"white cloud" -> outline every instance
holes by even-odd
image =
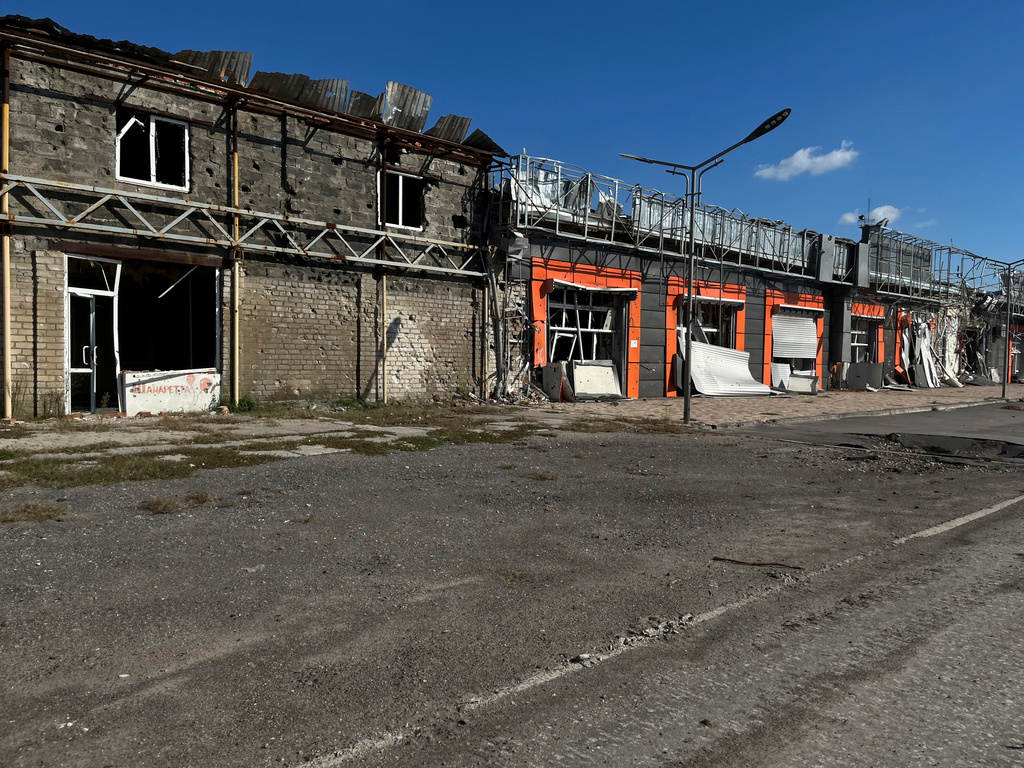
[[[761,165],[755,173],[755,177],[783,180],[805,173],[809,173],[814,176],[819,175],[847,166],[855,160],[859,153],[852,148],[852,142],[843,140],[840,148],[824,154],[818,154],[822,147],[812,147],[802,148],[789,157],[782,160],[776,165]]]
[[[867,215],[864,218],[868,223],[873,224],[878,223],[884,219],[888,219],[888,224],[891,226],[896,220],[900,218],[902,210],[890,205],[883,205],[875,208]],[[843,213],[839,219],[839,224],[850,225],[858,224],[861,220],[858,209],[853,210],[855,211]],[[928,226],[933,221],[917,226]]]
[[[884,219],[888,219],[890,227],[901,215],[901,210],[891,205],[883,205],[873,209],[868,217],[874,224]]]
[[[919,222],[914,225],[917,228],[924,228],[933,226],[937,223],[936,219],[932,218],[925,221]]]

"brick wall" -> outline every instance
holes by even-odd
[[[482,391],[483,281],[412,272],[389,276],[386,317],[379,271],[337,261],[250,252],[244,260],[240,299],[241,356],[239,370],[240,393],[266,400],[382,396],[386,368],[388,398],[418,399],[462,389]],[[11,69],[11,174],[111,188],[222,205],[231,203],[230,116],[224,104],[158,90],[143,83],[133,89],[101,74],[87,74],[14,57]],[[425,178],[423,237],[458,243],[479,243],[486,206],[486,167],[433,154],[425,137],[424,152],[391,145],[387,133],[352,135],[298,118],[245,111],[239,112],[239,183],[241,207],[368,229],[380,229],[379,173],[383,164]],[[18,224],[14,225],[14,378],[32,390],[32,409],[38,412],[47,393],[64,390],[64,267],[62,255],[48,249],[54,240],[112,247],[129,259],[133,250],[226,257],[224,248]],[[164,190],[115,179],[117,100],[125,106],[188,122],[190,178],[187,191]],[[222,272],[221,353],[225,395],[231,378],[231,271]],[[25,215],[40,207],[27,193],[12,199],[12,213]],[[119,218],[114,212],[100,212],[111,223]],[[221,225],[230,230],[230,220],[224,215]]]

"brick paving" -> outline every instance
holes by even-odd
[[[716,398],[694,397],[691,402],[691,423],[699,426],[718,427],[788,420],[811,420],[837,418],[846,415],[876,415],[955,408],[1001,401],[1002,386],[966,386],[962,388],[943,387],[935,389],[886,390],[876,392],[858,391],[825,391],[815,396],[797,395],[745,398]],[[549,403],[530,408],[528,417],[555,422],[580,419],[661,419],[682,423],[684,404],[682,397],[670,398],[644,398],[611,402]],[[1024,400],[1024,384],[1009,384],[1007,388],[1007,402]]]

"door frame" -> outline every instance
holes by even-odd
[[[96,337],[95,320],[95,305],[97,296],[112,298],[112,330],[111,349],[114,359],[115,389],[117,393],[117,412],[123,411],[123,396],[120,383],[120,365],[118,323],[119,305],[118,295],[122,261],[75,254],[65,254],[64,285],[64,320],[65,413],[71,413],[71,375],[73,370],[71,342],[71,296],[87,297],[91,300],[90,323],[90,339],[93,352],[90,356],[90,368],[92,384],[90,398],[90,412],[96,412],[96,348],[101,345]],[[107,290],[70,286],[68,259],[76,259],[113,265],[114,269],[114,280],[113,287]],[[86,373],[83,367],[73,372]]]

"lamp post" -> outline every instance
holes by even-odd
[[[695,208],[698,191],[698,181],[697,172],[701,171],[701,178],[705,171],[720,164],[722,157],[740,146],[753,141],[773,130],[786,120],[791,113],[791,109],[787,108],[779,112],[764,122],[742,140],[697,165],[692,166],[656,160],[620,153],[621,157],[647,163],[668,166],[667,172],[674,175],[689,175],[688,190],[688,207],[689,217],[688,252],[687,297],[685,319],[684,364],[683,384],[684,400],[684,424],[690,424],[692,389],[691,381],[692,351],[691,327],[694,310],[695,276],[696,257],[695,248]]]
[[[1002,383],[1001,398],[1005,400],[1007,396],[1007,386],[1011,371],[1010,369],[1011,359],[1012,337],[1011,327],[1013,315],[1012,307],[1013,301],[1013,284],[1012,277],[1014,268],[1024,265],[1024,259],[1005,265],[1006,310],[1005,347]]]

